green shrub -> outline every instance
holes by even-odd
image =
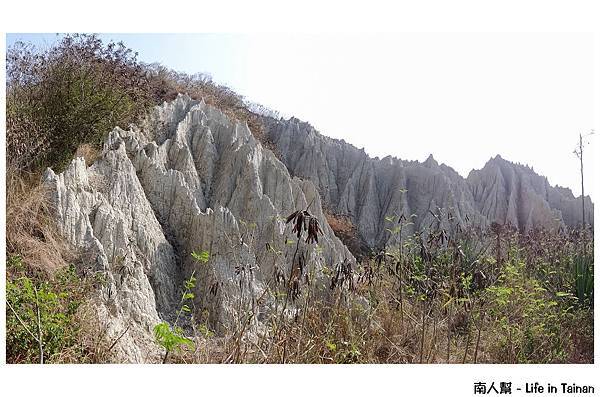
[[[84,352],[79,343],[80,325],[76,316],[78,309],[83,302],[87,286],[77,275],[73,266],[58,271],[52,279],[39,275],[27,274],[26,268],[19,257],[10,257],[7,263],[7,273],[6,292],[7,306],[6,313],[7,363],[63,362],[66,354],[83,358]]]
[[[156,341],[165,349],[165,355],[163,361],[165,364],[168,357],[168,354],[176,349],[179,349],[182,345],[194,346],[193,341],[183,335],[183,328],[175,326],[171,328],[167,322],[158,323],[154,328],[154,333]]]
[[[154,333],[156,342],[165,349],[165,354],[163,357],[163,363],[166,363],[170,353],[176,350],[180,350],[184,346],[194,347],[194,342],[185,336],[182,328],[177,325],[179,321],[185,313],[190,313],[193,319],[192,309],[189,307],[188,302],[193,302],[194,297],[195,297],[192,291],[195,287],[196,279],[193,272],[189,279],[185,281],[184,288],[180,302],[180,307],[172,327],[166,322],[161,322],[154,327]]]
[[[18,170],[35,170],[49,166],[61,170],[73,157],[80,145],[85,144],[100,147],[108,133],[116,126],[127,129],[131,123],[137,122],[151,106],[174,99],[179,93],[187,94],[194,99],[201,100],[219,109],[232,118],[247,124],[254,135],[265,145],[274,148],[265,133],[260,117],[251,110],[244,98],[227,87],[216,84],[207,74],[190,75],[173,71],[159,64],[143,64],[137,61],[137,54],[122,43],[103,43],[97,35],[83,34],[64,35],[59,42],[48,49],[42,50],[26,43],[18,42],[8,48],[6,61],[7,79],[6,91],[7,103],[7,158],[9,167]]]
[[[59,43],[43,51],[20,41],[7,49],[7,158],[11,166],[18,169],[42,166],[63,167],[73,156],[78,146],[83,143],[100,145],[108,132],[118,125],[125,128],[152,103],[148,83],[144,70],[137,62],[136,55],[122,44],[110,43],[106,45],[95,35],[65,35]]]
[[[517,261],[505,265],[496,285],[488,287],[485,292],[485,314],[490,319],[486,324],[486,328],[495,334],[490,347],[498,357],[503,357],[502,362],[525,363],[545,363],[565,360],[570,340],[564,335],[563,324],[573,321],[570,309],[561,307],[556,296],[551,296],[538,280],[528,277],[524,273],[524,263]]]

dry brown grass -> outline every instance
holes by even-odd
[[[190,363],[307,363],[320,364],[349,363],[419,363],[421,358],[419,337],[422,327],[416,320],[401,324],[398,320],[397,312],[379,308],[381,314],[373,317],[369,322],[367,317],[360,321],[356,318],[347,317],[351,314],[358,316],[357,312],[341,311],[324,317],[322,311],[323,307],[316,306],[308,309],[306,316],[300,319],[300,323],[289,322],[281,325],[281,335],[269,335],[258,343],[247,340],[240,341],[238,336],[232,335],[208,339],[203,337],[196,338],[196,350],[181,352],[173,356],[173,362]],[[427,324],[424,343],[422,363],[446,363],[444,352],[443,323],[433,328],[433,324]],[[462,358],[464,341],[454,340],[450,362],[459,363]],[[369,328],[360,328],[365,325]]]
[[[405,302],[401,311],[393,291],[397,289],[396,280],[382,275],[369,282],[360,283],[353,292],[337,287],[332,291],[330,299],[313,299],[317,294],[315,287],[305,286],[297,308],[296,316],[282,316],[277,311],[264,321],[269,326],[266,334],[250,336],[251,332],[241,332],[236,328],[222,336],[195,336],[195,349],[187,348],[173,355],[170,362],[181,363],[310,363],[323,364],[346,363],[449,363],[473,362],[475,355],[475,336],[447,330],[452,317],[448,312],[415,302]],[[478,351],[478,362],[486,361],[486,354]],[[370,297],[369,304],[359,298]]]
[[[194,99],[198,100],[203,99],[207,104],[220,110],[231,119],[247,124],[252,134],[263,146],[272,151],[277,155],[277,151],[275,146],[268,137],[265,127],[259,116],[248,110],[247,107],[235,93],[231,92],[228,88],[211,84],[204,87],[196,87],[191,93],[187,91],[185,87],[179,87],[178,92],[187,93]]]
[[[92,165],[101,155],[101,151],[93,145],[86,143],[79,145],[76,151],[75,157],[81,157],[85,159],[86,167]]]
[[[361,240],[358,234],[356,227],[348,215],[335,214],[330,210],[325,210],[324,214],[329,225],[335,234],[348,248],[353,255],[358,259],[365,258],[368,254],[368,250],[364,243]]]
[[[356,228],[348,216],[341,215],[337,215],[330,212],[326,212],[325,215],[328,223],[336,235],[340,235],[349,238],[356,236]]]
[[[103,324],[98,317],[97,310],[91,302],[86,300],[86,295],[82,295],[81,299],[85,301],[78,309],[75,317],[78,327],[77,338],[76,342],[70,349],[66,349],[60,353],[60,355],[54,358],[54,363],[107,363],[112,360],[111,351],[117,343],[111,344],[107,337],[107,324]],[[90,293],[89,289],[84,293]]]
[[[48,197],[47,190],[40,181],[40,175],[14,171],[7,171],[6,231],[6,242],[7,256],[17,255],[21,257],[24,264],[33,268],[45,271],[51,274],[56,270],[66,265],[68,261],[74,258],[74,254],[68,244],[59,234],[51,214],[52,209]]]
[[[250,110],[243,97],[227,87],[213,82],[210,76],[201,74],[191,75],[176,72],[156,63],[145,66],[145,70],[151,75],[148,86],[152,93],[156,105],[164,101],[173,101],[179,93],[186,94],[195,100],[202,100],[209,105],[218,109],[231,119],[242,123],[246,123],[254,137],[260,141],[262,145],[277,154],[276,148],[269,138],[260,116]]]
[[[349,287],[347,283],[338,284],[328,291],[321,290],[312,283],[302,283],[296,305],[288,308],[288,316],[281,315],[282,300],[281,291],[273,291],[278,304],[277,309],[262,320],[267,332],[258,334],[236,325],[222,336],[208,336],[195,333],[195,347],[173,355],[170,362],[189,363],[451,363],[521,363],[526,362],[593,363],[593,312],[581,311],[573,318],[563,318],[558,329],[563,353],[551,351],[541,354],[551,341],[544,338],[531,340],[536,349],[523,355],[528,342],[501,342],[505,330],[499,327],[493,313],[497,313],[497,304],[486,294],[474,295],[464,302],[444,300],[445,294],[423,300],[416,296],[399,295],[400,281],[394,273],[394,262],[381,263],[371,260],[353,269],[355,282]],[[518,316],[511,320],[512,325],[524,329],[531,326],[520,321]],[[248,316],[255,317],[254,311],[249,309]]]

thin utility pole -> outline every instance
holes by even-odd
[[[579,143],[577,147],[574,152],[580,160],[581,188],[582,217],[581,232],[582,230],[583,243],[582,252],[584,256],[586,253],[586,239],[585,208],[585,199],[584,182],[583,159],[583,150],[584,144],[583,140],[583,136],[580,132],[579,137]],[[593,129],[586,137],[594,134]]]
[[[580,161],[581,183],[581,187],[582,195],[581,193],[582,205],[582,230],[585,231],[585,211],[584,188],[584,184],[583,161],[583,146],[582,135],[580,132],[579,137],[580,137],[579,142],[579,157]]]

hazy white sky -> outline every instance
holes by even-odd
[[[236,35],[213,34],[141,35],[101,35],[107,39],[121,40],[140,53],[140,59],[147,62],[158,61],[175,69],[190,72],[207,72],[218,82],[229,86],[251,100],[309,122],[325,135],[346,140],[374,156],[392,155],[404,159],[424,161],[429,154],[466,176],[471,169],[482,167],[488,159],[498,154],[509,160],[530,165],[537,172],[548,177],[550,183],[570,187],[576,195],[580,194],[579,163],[573,152],[579,133],[588,133],[594,126],[594,70],[593,35],[574,33],[415,33],[388,35],[287,35],[264,34]],[[595,137],[587,148],[586,175],[586,194],[593,194],[593,149]],[[36,42],[53,41],[53,35],[24,36]],[[7,44],[24,35],[8,35]]]

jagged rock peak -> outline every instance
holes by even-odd
[[[391,238],[385,218],[404,216],[408,219],[412,214],[416,214],[413,224],[403,229],[403,233],[410,234],[435,220],[430,211],[437,213],[439,208],[454,212],[456,221],[463,224],[468,217],[479,223],[484,222],[479,217],[473,205],[472,193],[464,178],[449,167],[441,166],[432,158],[426,164],[415,161],[403,161],[388,157],[380,160],[371,158],[364,152],[349,144],[323,136],[313,131],[304,130],[300,123],[263,118],[270,140],[274,143],[281,158],[292,174],[312,181],[317,187],[327,208],[335,214],[349,216],[352,220],[360,237],[366,245],[373,248],[384,244]]]
[[[438,164],[431,154],[423,164],[416,161],[390,160],[389,156],[382,159],[371,158],[362,151],[347,143],[320,135],[312,126],[292,120],[278,120],[263,118],[269,136],[291,173],[312,181],[318,188],[327,207],[335,213],[350,216],[362,240],[371,247],[385,244],[391,237],[386,231],[386,217],[416,214],[413,227],[405,229],[407,234],[436,224],[430,213],[442,210],[452,212],[456,220],[462,227],[467,218],[472,223],[485,226],[492,222],[509,223],[523,231],[538,227],[576,226],[581,223],[582,218],[579,204],[561,189],[552,188],[545,177],[536,174],[531,167],[512,163],[497,155],[489,160],[481,170],[472,170],[465,179],[449,166]],[[586,203],[586,222],[593,221],[593,205],[589,199]]]
[[[470,173],[467,180],[472,187],[475,199],[481,211],[489,220],[504,223],[509,223],[524,231],[539,227],[554,229],[566,226],[571,227],[577,227],[582,223],[581,203],[576,200],[569,189],[563,189],[550,186],[547,177],[539,175],[529,166],[511,162],[496,155],[496,159],[491,160],[480,170],[475,170]],[[586,223],[593,222],[593,205],[589,199],[586,211]]]
[[[439,166],[438,162],[434,159],[433,154],[430,154],[423,164],[425,166],[429,168],[437,167]]]
[[[255,312],[250,328],[258,333],[263,327],[259,319],[274,309],[276,303],[270,293],[257,303],[277,269],[288,276],[296,246],[305,253],[307,267],[300,271],[314,275],[314,284],[328,291],[322,267],[355,260],[328,225],[321,207],[321,198],[312,182],[292,176],[275,155],[256,140],[246,125],[235,122],[216,109],[181,94],[173,101],[155,108],[143,124],[128,131],[116,128],[108,135],[101,157],[88,168],[82,158],[75,159],[61,175],[47,169],[45,180],[56,208],[56,217],[61,232],[80,253],[89,270],[103,275],[106,284],[92,301],[100,322],[107,327],[106,338],[123,337],[114,349],[115,360],[137,362],[157,361],[160,352],[152,337],[152,327],[163,320],[171,320],[179,301],[182,282],[194,272],[198,281],[195,292],[194,307],[198,318],[208,315],[211,328],[220,331],[242,322],[242,316],[251,309]],[[303,238],[297,242],[285,220],[288,214],[306,207],[324,229],[316,244],[307,244]],[[208,251],[209,263],[199,264],[190,254],[195,251]]]

